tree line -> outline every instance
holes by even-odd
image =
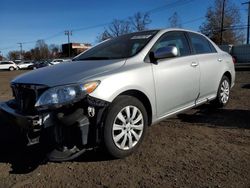
[[[239,7],[234,4],[231,0],[225,0],[224,7],[224,15],[223,28],[221,28],[222,16],[222,12],[223,0],[214,0],[214,4],[208,8],[205,17],[205,21],[200,25],[199,31],[207,36],[217,44],[242,44],[245,40],[241,19]],[[142,13],[138,12],[132,17],[128,19],[124,20],[119,20],[115,19],[108,27],[104,29],[103,33],[97,38],[101,41],[114,37],[129,33],[135,31],[140,31],[148,29],[149,25],[151,21],[149,13]],[[182,23],[181,18],[177,12],[174,12],[168,19],[168,24],[166,24],[167,27],[178,28],[182,28]],[[222,39],[221,38],[221,32],[223,32]]]
[[[38,60],[51,59],[58,58],[60,55],[60,49],[59,45],[51,44],[50,45],[46,44],[44,40],[38,40],[35,45],[35,47],[28,51],[10,51],[7,56],[8,59],[13,60],[19,59],[21,58],[23,60]]]
[[[245,40],[244,34],[242,28],[238,26],[242,25],[240,14],[240,9],[230,0],[225,0],[224,13],[223,29],[221,29],[222,12],[223,0],[214,0],[214,4],[208,8],[206,13],[204,22],[200,25],[200,32],[204,34],[214,41],[216,44],[220,44],[222,41],[222,44],[239,44],[244,42]],[[114,19],[108,26],[104,28],[103,32],[97,36],[97,41],[100,42],[110,38],[116,37],[122,35],[133,32],[146,30],[150,28],[149,27],[152,21],[150,17],[150,13],[137,12],[137,13],[130,17],[126,19],[118,20],[120,19]],[[36,60],[54,58],[58,57],[60,49],[58,45],[52,44],[48,46],[43,40],[38,40],[34,48],[29,51],[22,53],[24,59],[31,59]],[[177,12],[174,12],[166,21],[166,27],[182,28],[182,23],[181,18]],[[8,59],[18,59],[20,55],[20,51],[11,51],[8,55]],[[221,38],[221,32],[223,32],[222,39]]]

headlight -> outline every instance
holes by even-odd
[[[59,107],[64,104],[69,104],[67,103],[75,102],[80,100],[86,96],[86,94],[92,93],[98,86],[100,82],[98,81],[92,81],[94,82],[89,82],[85,84],[68,85],[64,86],[60,86],[52,88],[49,89],[42,94],[37,101],[35,105],[35,107],[42,108],[51,107],[49,106]]]

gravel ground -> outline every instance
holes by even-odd
[[[213,109],[208,103],[202,106],[188,111],[172,118],[166,120],[154,126],[150,127],[145,139],[138,152],[128,158],[119,160],[111,160],[100,151],[89,151],[73,162],[54,163],[43,161],[43,156],[40,152],[39,148],[32,148],[28,150],[22,151],[19,146],[21,141],[18,133],[12,126],[5,123],[1,117],[0,122],[0,187],[83,187],[250,187],[250,71],[238,71],[237,74],[236,84],[231,93],[231,100],[227,107],[223,109]],[[0,72],[0,101],[6,100],[11,98],[11,92],[9,88],[9,81],[15,76],[24,71],[15,71],[13,72]]]

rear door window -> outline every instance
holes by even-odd
[[[9,64],[13,64],[9,62],[2,62],[1,64],[5,65]]]
[[[210,42],[204,37],[198,34],[193,33],[189,33],[189,36],[194,50],[195,54],[199,54],[212,53],[216,53],[216,50]]]

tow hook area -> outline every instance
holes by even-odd
[[[59,149],[55,149],[51,152],[48,154],[47,155],[48,160],[58,162],[69,161],[74,159],[78,157],[84,153],[86,149],[79,149],[78,147],[74,146],[73,148],[63,147]]]
[[[40,142],[46,149],[47,154],[47,158],[51,161],[56,161],[56,162],[72,160],[76,158],[82,154],[87,150],[92,149],[96,147],[101,143],[102,131],[102,121],[105,110],[108,107],[109,103],[105,101],[87,96],[86,100],[80,102],[70,106],[65,106],[59,109],[52,111],[46,111],[35,118],[33,118],[31,123],[32,125],[28,132],[27,136],[28,140],[28,145],[32,145]]]
[[[65,115],[64,113],[59,113],[58,112],[57,117],[60,123],[62,129],[65,128],[67,129],[67,127],[78,127],[81,133],[80,138],[81,136],[81,143],[79,144],[85,145],[87,144],[89,128],[89,124],[90,124],[87,116],[83,115],[84,114],[84,110],[81,108],[76,109],[73,113],[69,115]],[[69,141],[63,138],[58,140],[60,141],[58,142],[69,142]],[[69,135],[69,137],[72,137],[72,135]],[[68,137],[65,135],[64,135],[64,136]],[[65,140],[62,140],[63,139]]]
[[[89,106],[88,109],[88,116],[90,117],[94,117],[95,115],[95,108],[91,106]]]
[[[55,127],[55,134],[57,146],[54,150],[50,152],[47,156],[50,161],[66,161],[71,160],[81,155],[85,150],[85,148],[83,148],[88,142],[89,125],[89,121],[88,117],[84,115],[84,110],[81,108],[77,108],[73,113],[67,114],[66,114],[62,112],[57,114],[56,118],[58,122],[56,126]]]
[[[37,118],[36,116],[36,118],[32,120],[31,125],[32,123],[32,129],[27,132],[26,137],[27,135],[27,139],[28,141],[27,146],[31,146],[39,143],[40,141],[41,129],[43,121],[43,118],[38,116]]]

